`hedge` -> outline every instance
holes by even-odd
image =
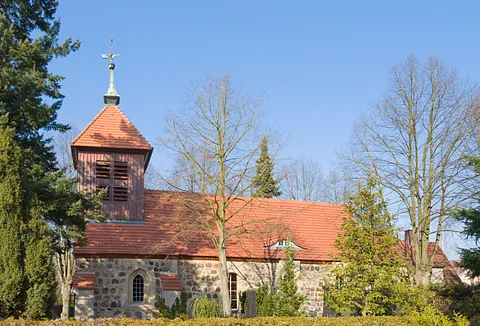
[[[141,320],[125,318],[109,319],[95,319],[84,322],[76,321],[38,321],[16,320],[6,320],[0,321],[0,326],[4,326],[8,325],[15,326],[25,325],[42,326],[52,325],[61,326],[75,326],[79,325],[94,326],[127,326],[131,325],[138,326],[172,326],[176,325],[187,326],[227,325],[232,326],[236,325],[243,326],[272,326],[277,325],[306,326],[315,325],[338,326],[356,325],[361,326],[373,325],[378,326],[407,326],[418,325],[414,317],[385,317],[372,316],[370,317],[346,317],[330,318],[296,317],[260,317],[249,319],[219,318],[202,319],[182,320],[178,319],[172,320],[165,319],[145,320]]]

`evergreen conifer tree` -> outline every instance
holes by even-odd
[[[255,190],[253,194],[254,197],[268,198],[279,197],[281,194],[278,183],[278,180],[274,178],[273,172],[274,166],[269,154],[268,149],[268,142],[266,137],[263,137],[261,142],[260,149],[261,150],[260,155],[257,161],[256,171],[256,175],[253,181],[253,186]]]
[[[279,297],[278,310],[277,314],[280,316],[297,316],[301,315],[300,309],[306,299],[304,295],[298,293],[298,285],[297,287],[298,276],[295,275],[294,250],[291,245],[291,241],[288,239],[286,248],[284,252],[286,256],[278,286]]]
[[[0,318],[4,318],[11,315],[15,315],[17,311],[21,310],[23,301],[22,293],[24,281],[22,263],[22,241],[20,241],[23,235],[21,207],[20,148],[15,144],[13,132],[9,129],[0,127]]]
[[[0,309],[7,315],[23,315],[30,318],[37,318],[46,316],[50,307],[55,287],[52,260],[52,234],[48,218],[54,206],[52,194],[56,178],[60,177],[50,139],[44,137],[44,131],[64,131],[68,129],[67,125],[57,123],[57,112],[61,105],[63,96],[60,92],[60,83],[63,77],[49,73],[49,64],[54,58],[63,57],[78,49],[80,43],[67,39],[63,44],[59,44],[60,23],[54,17],[58,4],[57,0],[2,0],[0,6],[0,127],[10,128],[14,141],[18,146],[18,158],[22,173],[18,175],[18,180],[8,179],[4,182],[19,183],[20,190],[12,192],[12,196],[18,196],[15,201],[20,207],[13,210],[0,211],[0,220],[17,214],[15,210],[20,209],[21,220],[12,219],[8,235],[17,241],[18,248],[0,246],[0,256],[5,257],[11,252],[12,256],[8,264],[10,270],[17,270],[14,277],[19,278],[15,285],[20,286],[20,298],[15,294],[18,289],[13,287],[8,299],[3,296],[3,287],[9,284],[0,279],[0,297]],[[0,196],[0,206],[11,207],[7,197]],[[0,171],[11,169],[7,166],[0,166]],[[18,230],[15,226],[17,222],[22,226]]]
[[[455,213],[456,218],[464,223],[464,227],[463,234],[475,241],[476,246],[466,249],[461,249],[460,254],[462,261],[462,267],[466,269],[470,277],[480,277],[480,210],[478,206],[467,209],[460,210]],[[473,167],[474,171],[477,175],[480,174],[480,157],[469,157],[468,160]]]
[[[382,196],[381,192],[377,191],[377,182],[371,177],[365,186],[359,186],[357,193],[345,205],[346,215],[343,220],[342,228],[343,232],[339,234],[335,243],[340,252],[337,258],[342,263],[334,268],[335,282],[330,282],[326,287],[327,303],[338,315],[381,315],[396,314],[409,309],[410,298],[409,293],[410,280],[407,274],[407,268],[398,251],[398,241],[395,236],[387,206]]]

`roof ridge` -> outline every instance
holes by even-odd
[[[318,204],[326,206],[341,207],[344,205],[342,204],[330,203],[322,202],[310,201],[290,199],[272,198],[265,198],[246,196],[239,196],[236,198],[243,199],[256,199],[261,201],[272,202],[276,202],[291,203],[309,205],[314,204]],[[170,190],[161,190],[149,189],[145,189],[145,194],[146,192],[155,193],[178,194],[190,194],[203,195],[205,194],[178,191]]]

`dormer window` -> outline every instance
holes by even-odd
[[[291,240],[289,244],[288,245],[288,241],[285,239],[281,239],[274,243],[274,244],[266,246],[267,248],[284,249],[289,245],[292,249],[296,250],[303,249],[294,243]]]

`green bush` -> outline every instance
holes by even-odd
[[[264,284],[257,289],[256,305],[257,312],[257,316],[263,317],[272,316],[277,316],[279,300],[279,295],[271,290],[270,284]]]
[[[157,302],[157,306],[159,310],[159,318],[176,319],[174,318],[188,319],[188,314],[186,306],[186,294],[182,293],[180,297],[175,299],[175,301],[171,307],[167,306],[164,298],[160,298]]]
[[[453,318],[456,313],[466,316],[469,320],[472,326],[480,326],[480,285],[470,285],[470,286],[462,284],[458,285],[448,284],[434,287],[433,290],[438,294],[439,298],[437,305],[442,312]]]
[[[211,318],[220,317],[222,309],[220,304],[217,300],[205,298],[197,298],[194,303],[193,316],[196,318]]]
[[[222,325],[239,326],[274,326],[278,325],[301,326],[312,326],[316,325],[335,326],[369,326],[373,325],[378,326],[413,326],[417,325],[434,326],[445,326],[449,325],[464,326],[469,325],[457,320],[453,323],[449,320],[438,316],[440,313],[428,309],[425,313],[414,316],[397,317],[385,316],[349,317],[327,318],[297,317],[261,317],[246,319],[224,318],[203,318],[187,320],[176,319],[174,320],[165,319],[147,320],[140,320],[124,318],[110,319],[97,319],[84,322],[68,321],[64,322],[60,321],[37,321],[15,320],[8,320],[0,321],[0,326],[25,326],[29,325],[36,326],[79,326],[81,325],[88,326],[174,326],[178,325],[185,326],[218,326]]]
[[[241,291],[239,300],[240,302],[240,312],[241,314],[245,314],[247,310],[248,304],[248,296],[249,292],[245,291],[243,292],[242,293]]]

